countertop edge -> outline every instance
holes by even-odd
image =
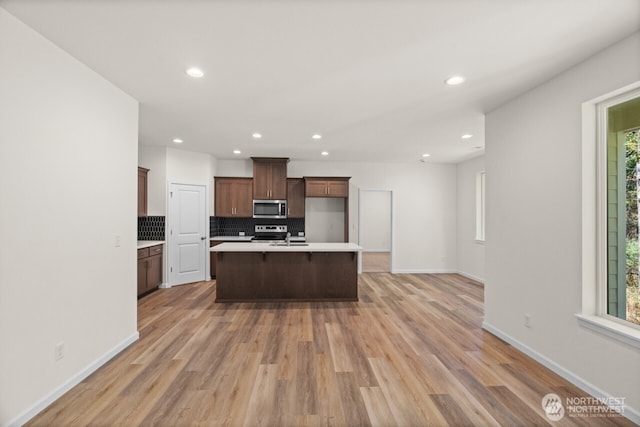
[[[161,245],[166,243],[166,241],[139,241],[141,240],[137,241],[137,249],[142,249],[158,245]]]

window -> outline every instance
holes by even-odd
[[[606,123],[607,137],[601,143],[606,145],[606,293],[605,300],[602,305],[602,313],[640,325],[640,303],[638,289],[639,257],[638,246],[639,241],[638,204],[639,163],[638,144],[640,140],[640,97],[613,105],[601,106],[600,113]]]
[[[640,81],[626,87],[583,104],[582,112],[582,312],[577,317],[581,325],[633,346],[640,348],[640,299],[638,284],[640,257],[638,250],[639,234],[638,216],[640,185],[639,149],[640,139]]]
[[[484,242],[485,238],[485,171],[477,172],[476,179],[476,231],[475,240],[478,241]]]

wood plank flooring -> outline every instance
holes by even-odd
[[[563,397],[587,396],[580,390],[481,328],[483,313],[483,286],[459,275],[391,275],[387,273],[370,273],[359,276],[359,302],[307,303],[254,303],[214,304],[215,282],[204,282],[157,291],[139,301],[140,340],[59,399],[28,423],[34,426],[128,426],[147,425],[174,426],[370,426],[609,425],[629,426],[634,424],[623,418],[565,418],[552,424],[542,411],[541,398],[549,392]]]
[[[366,273],[381,272],[390,272],[390,252],[364,252],[361,254],[362,260],[362,271]]]

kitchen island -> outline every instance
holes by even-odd
[[[358,252],[362,250],[360,246],[350,243],[304,243],[292,242],[290,247],[283,243],[276,244],[264,243],[225,243],[212,247],[211,251],[216,253],[217,261],[216,292],[216,302],[293,301],[357,301],[357,268]]]

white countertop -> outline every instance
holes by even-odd
[[[215,252],[359,252],[363,248],[353,243],[309,243],[303,246],[298,245],[286,246],[274,246],[268,243],[244,243],[226,242],[211,248],[210,251]]]
[[[210,241],[217,241],[234,242],[238,241],[239,242],[250,242],[253,236],[215,236],[217,237],[212,237],[211,236]]]
[[[210,241],[214,241],[235,242],[251,242],[253,236],[217,236],[212,238],[211,236]],[[291,242],[300,241],[305,241],[305,236],[291,236]]]
[[[138,239],[137,244],[137,249],[141,249],[149,247],[158,245],[163,244],[166,242],[164,241],[139,241]]]

